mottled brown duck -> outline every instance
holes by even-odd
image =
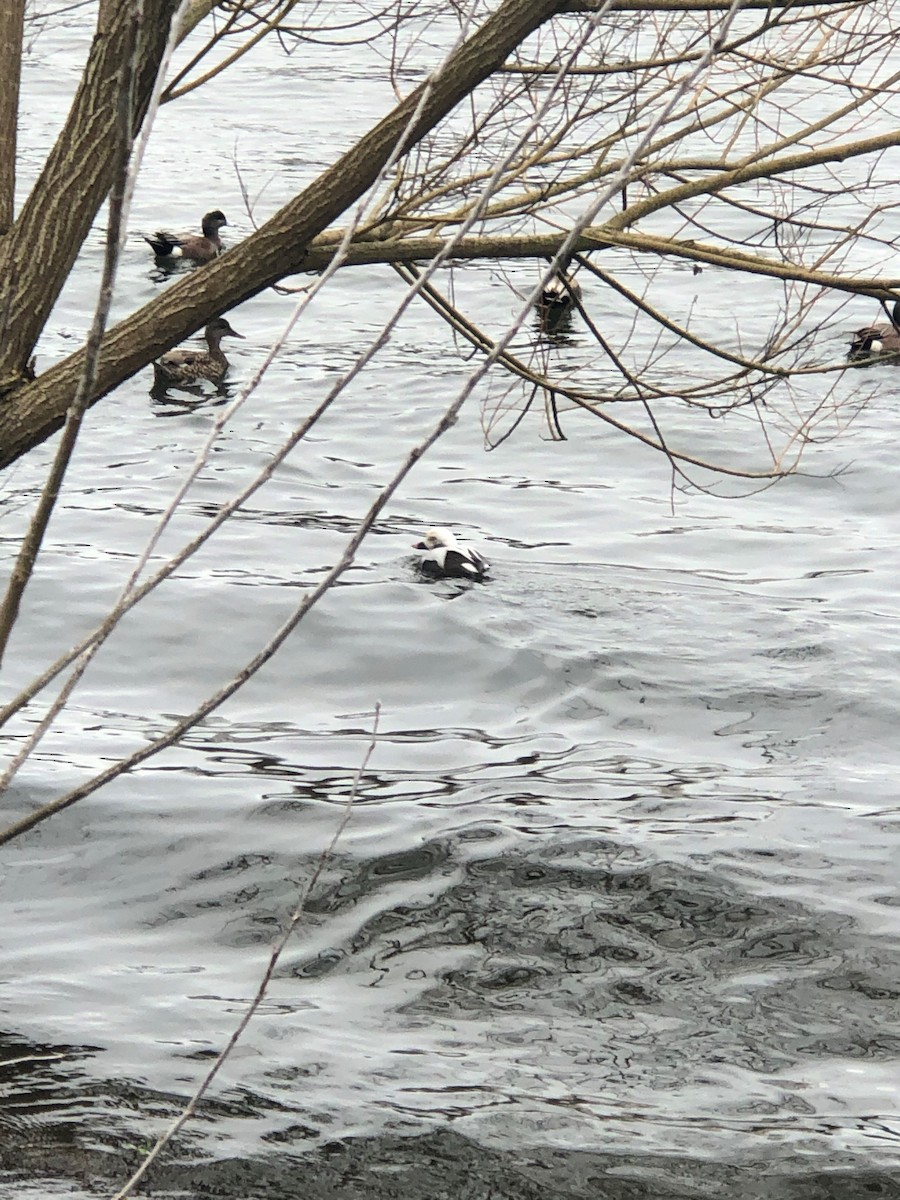
[[[205,330],[207,351],[179,348],[168,352],[153,363],[156,386],[179,385],[190,385],[206,379],[217,383],[222,381],[230,365],[220,345],[223,336],[244,337],[233,329],[225,318],[220,317],[209,323]]]

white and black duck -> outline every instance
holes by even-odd
[[[205,379],[217,383],[221,382],[228,370],[229,363],[220,345],[222,338],[226,336],[240,338],[244,336],[235,331],[224,317],[215,319],[206,326],[205,335],[208,350],[178,348],[168,352],[154,362],[155,387],[192,385]]]
[[[484,579],[489,569],[489,564],[479,552],[472,547],[460,542],[450,530],[441,528],[432,528],[427,530],[422,541],[413,544],[414,548],[423,552],[419,561],[419,569],[425,574],[435,578],[464,578],[478,580]]]
[[[572,277],[557,272],[548,282],[542,290],[539,302],[539,308],[560,317],[568,315],[580,300],[582,295],[581,285]]]
[[[191,233],[176,234],[166,231],[157,231],[153,237],[145,237],[157,258],[182,258],[200,263],[208,262],[219,254],[224,249],[218,231],[228,223],[221,210],[214,210],[205,214],[202,219],[202,235]]]
[[[564,270],[559,269],[543,287],[536,306],[541,330],[547,333],[553,333],[566,326],[573,311],[581,301],[582,291],[580,284]]]

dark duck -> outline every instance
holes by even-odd
[[[891,357],[900,360],[900,299],[894,303],[891,315],[891,323],[881,323],[860,329],[853,334],[848,353],[850,360],[859,360],[883,357]]]
[[[220,317],[209,323],[205,330],[207,351],[179,348],[168,352],[153,363],[156,387],[171,385],[190,385],[206,379],[219,384],[230,366],[220,345],[222,338],[228,336],[239,338],[244,337],[233,329],[225,318]]]
[[[413,544],[413,548],[423,552],[419,561],[419,568],[424,574],[434,578],[464,578],[478,580],[484,579],[489,569],[489,564],[477,550],[458,541],[450,529],[432,528],[427,530],[422,541]]]
[[[181,258],[200,263],[208,262],[219,254],[223,248],[219,234],[219,230],[228,224],[224,214],[218,209],[205,214],[202,219],[202,235],[187,233],[176,234],[166,231],[157,231],[153,237],[144,237],[158,258]]]
[[[548,331],[552,331],[568,319],[572,312],[581,300],[582,292],[580,284],[562,268],[557,270],[543,288],[538,301],[537,308],[542,328]]]

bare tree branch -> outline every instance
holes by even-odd
[[[0,239],[8,231],[13,222],[17,145],[18,108],[25,6],[25,0],[6,0],[0,7]]]
[[[414,145],[502,62],[508,53],[558,10],[561,0],[505,0],[493,16],[462,45],[437,78],[415,90],[314,183],[241,244],[200,271],[173,284],[166,292],[112,330],[102,345],[92,403],[216,315],[226,311],[303,266],[309,242],[366,192],[403,135],[406,148]],[[0,466],[4,466],[54,432],[62,422],[73,387],[81,372],[82,351],[52,368],[37,381],[9,393],[0,410]],[[9,319],[20,358],[23,345],[32,343],[39,319],[21,309],[33,289],[34,261],[29,261],[29,284],[22,275]],[[0,341],[0,391],[2,387],[2,364],[10,362],[11,350]],[[156,5],[170,0],[147,0]]]
[[[121,64],[130,55],[133,17],[128,4],[114,3],[101,8],[97,30],[82,78],[66,122],[31,193],[8,236],[0,242],[0,277],[4,291],[0,311],[0,394],[19,384],[25,375],[24,368],[93,221],[113,182],[117,159],[117,102]],[[153,87],[177,0],[146,0],[130,119],[132,136],[137,132]],[[68,400],[58,415],[57,425],[68,405]]]

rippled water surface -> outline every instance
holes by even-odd
[[[485,452],[481,418],[501,401],[502,384],[481,391],[389,504],[350,570],[250,684],[179,744],[2,850],[4,953],[0,1006],[8,1195],[75,1195],[125,1175],[222,1046],[256,988],[272,943],[339,822],[381,703],[379,733],[349,821],[255,1020],[156,1185],[206,1195],[851,1197],[900,1194],[898,814],[897,383],[892,372],[850,372],[841,393],[866,388],[872,400],[840,439],[809,448],[804,473],[765,491],[725,499],[675,490],[662,458],[582,415],[563,416],[568,441],[552,441],[538,412],[494,452]],[[7,814],[28,812],[159,734],[250,659],[334,561],[379,488],[469,377],[441,322],[424,305],[411,307],[389,344],[267,486],[178,574],[122,623],[9,795]],[[366,56],[344,50],[329,66],[344,82],[348,105],[316,106],[318,59],[305,65],[272,47],[161,115],[132,215],[117,304],[124,313],[165,288],[140,235],[221,205],[233,241],[250,232],[233,161],[236,157],[265,218],[391,103]],[[152,401],[146,371],[93,409],[5,666],[4,698],[101,619],[220,411],[213,401],[188,409]],[[404,287],[385,267],[343,271],[312,306],[253,399],[227,428],[159,551],[173,550],[246,481],[373,336]],[[58,123],[85,45],[86,19],[75,14],[37,39],[26,67],[26,160],[35,168]],[[486,586],[422,582],[408,546],[427,524],[450,524],[478,539],[495,567]],[[74,349],[89,323],[104,234],[95,229],[39,352],[39,368]],[[485,324],[512,316],[537,267],[488,263],[454,273],[458,298]],[[673,311],[720,327],[735,281],[712,269],[695,276],[666,263],[657,282]],[[248,379],[294,301],[267,292],[234,312],[233,386]],[[0,538],[10,561],[50,453],[45,447],[5,473]],[[700,454],[741,455],[746,424],[671,412],[669,436]],[[820,357],[835,359],[867,308],[857,300],[821,335]],[[580,323],[547,351],[556,370],[585,363],[592,348]],[[765,283],[750,281],[742,333],[752,339],[772,320]],[[628,321],[592,283],[585,300],[614,330]],[[184,129],[207,128],[198,153],[184,152]]]

